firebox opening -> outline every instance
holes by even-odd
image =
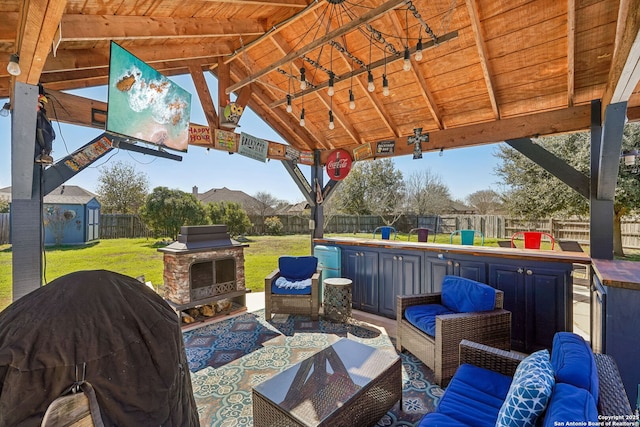
[[[235,258],[223,258],[193,263],[190,267],[191,300],[197,300],[224,294],[236,290],[236,274]]]

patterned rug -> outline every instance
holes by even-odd
[[[199,328],[184,333],[186,351],[192,373],[192,384],[202,426],[253,426],[251,388],[344,337],[358,341],[373,347],[395,352],[392,339],[367,323],[353,320],[348,324],[335,323],[322,320],[310,322],[309,317],[276,315],[271,322],[265,322],[263,309]],[[378,422],[378,426],[415,426],[424,414],[434,410],[443,391],[433,380],[433,373],[412,355],[405,352],[399,354],[402,360],[403,396],[403,411],[396,405]]]

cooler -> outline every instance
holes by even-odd
[[[339,247],[318,245],[314,247],[314,256],[318,258],[318,267],[321,272],[320,294],[322,300],[324,293],[324,286],[323,281],[328,278],[336,278],[341,277],[341,250]]]

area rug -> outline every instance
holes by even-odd
[[[392,340],[373,326],[354,320],[347,324],[329,322],[323,320],[311,321],[303,316],[275,316],[270,323],[264,319],[264,310],[259,310],[183,333],[191,371],[193,389],[202,426],[253,426],[251,388],[344,337],[387,351],[396,352]],[[403,411],[397,404],[378,422],[378,426],[415,426],[424,414],[434,410],[443,392],[434,382],[433,373],[412,355],[402,352],[400,356],[402,360],[403,398]]]

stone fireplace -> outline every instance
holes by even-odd
[[[164,280],[165,298],[178,312],[189,308],[213,303],[227,298],[236,306],[246,308],[245,295],[244,254],[243,250],[246,245],[232,240],[228,234],[226,225],[212,225],[208,226],[183,226],[176,242],[157,250],[164,253]]]

